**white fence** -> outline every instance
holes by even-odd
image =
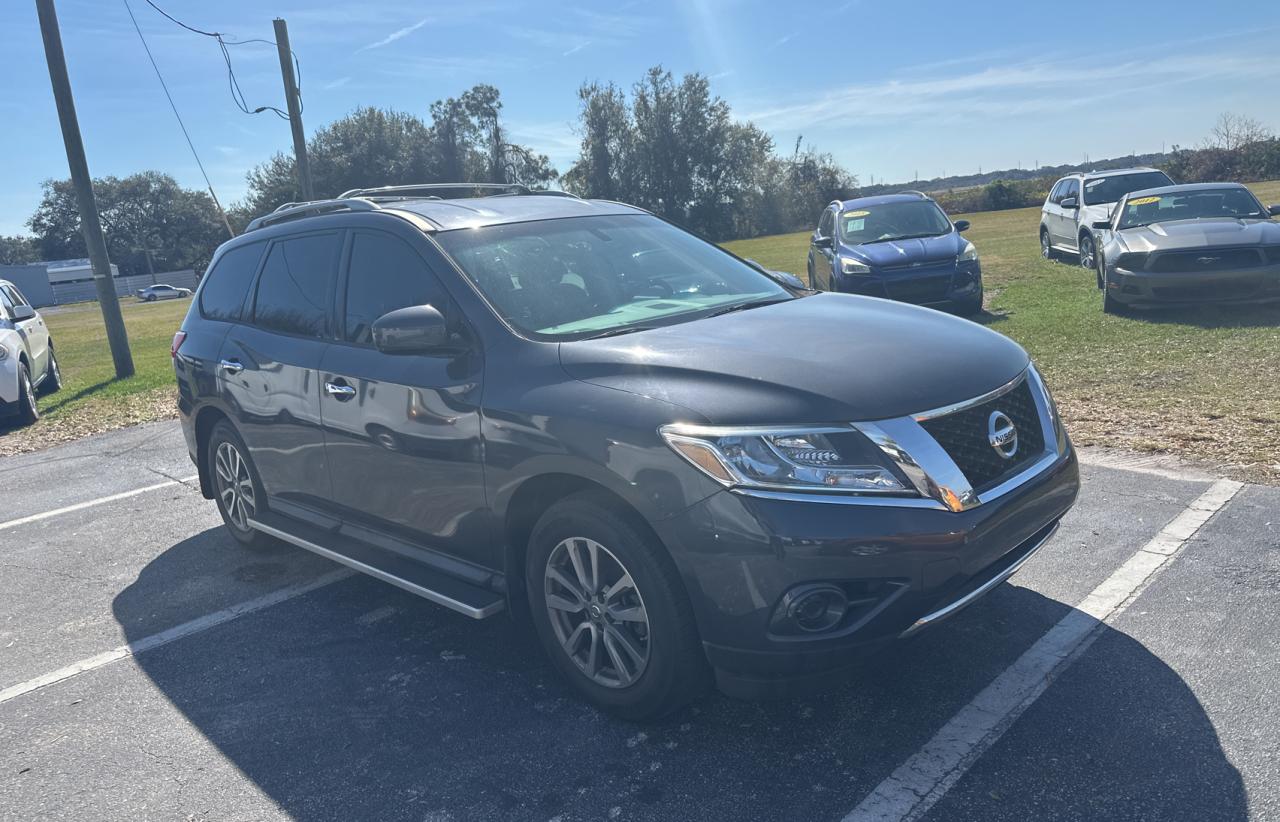
[[[132,296],[136,290],[158,283],[179,287],[194,289],[197,283],[197,279],[193,270],[183,270],[158,273],[153,276],[148,274],[118,277],[114,278],[115,288],[118,296]],[[55,304],[63,304],[97,299],[96,287],[93,281],[72,283],[51,283]]]

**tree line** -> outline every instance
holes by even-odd
[[[482,83],[457,96],[430,103],[425,116],[366,106],[318,129],[307,143],[316,196],[328,199],[352,188],[427,182],[487,182],[544,187],[556,184],[579,196],[623,201],[642,207],[716,241],[808,229],[829,201],[916,186],[930,191],[949,213],[1024,207],[1041,203],[1058,169],[1043,169],[1039,177],[994,180],[983,185],[944,190],[921,183],[860,188],[857,178],[832,158],[799,140],[783,151],[755,124],[734,118],[728,103],[712,93],[707,77],[694,73],[679,78],[656,66],[630,87],[590,82],[578,89],[579,156],[562,174],[535,148],[514,142],[503,120],[501,96],[497,88]],[[111,259],[125,275],[206,266],[214,249],[228,236],[209,194],[182,187],[167,173],[146,171],[123,178],[105,177],[94,182]],[[1224,114],[1202,146],[1190,150],[1177,147],[1154,163],[1179,181],[1280,179],[1280,139],[1250,118]],[[0,264],[86,257],[74,192],[68,180],[45,181],[41,201],[28,223],[32,236],[0,237]],[[241,232],[250,219],[299,198],[293,154],[278,153],[247,172],[248,195],[228,210],[232,227]],[[1111,161],[1100,161],[1092,167],[1115,167]]]

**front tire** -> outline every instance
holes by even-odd
[[[1039,237],[1042,258],[1049,261],[1053,261],[1053,251],[1049,235],[1047,228],[1041,227]]]
[[[235,428],[225,419],[215,424],[209,438],[206,457],[218,509],[227,529],[238,542],[252,548],[267,547],[272,541],[271,537],[251,527],[249,523],[265,505],[265,497],[258,474],[247,449]]]
[[[37,404],[36,397],[28,367],[24,362],[19,365],[18,382],[18,409],[17,420],[20,426],[25,426],[33,424],[38,421],[40,415]]]
[[[535,631],[554,667],[579,694],[598,707],[627,720],[649,720],[668,714],[695,699],[711,681],[686,592],[676,569],[660,544],[639,524],[618,513],[605,498],[588,492],[571,496],[548,509],[533,529],[526,557],[526,590]]]
[[[1096,267],[1097,261],[1097,250],[1095,241],[1091,234],[1082,234],[1078,239],[1079,257],[1080,265],[1084,268],[1092,270]]]
[[[45,375],[39,387],[39,395],[44,396],[57,392],[62,386],[62,380],[59,366],[52,345],[50,345],[48,356],[48,362]]]

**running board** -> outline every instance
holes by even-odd
[[[501,612],[506,604],[502,595],[455,579],[397,554],[270,512],[264,512],[247,522],[254,529],[354,569],[474,619],[483,619]]]

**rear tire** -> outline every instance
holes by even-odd
[[[709,687],[711,679],[684,585],[665,550],[643,527],[617,512],[606,497],[581,492],[550,506],[534,527],[526,555],[526,588],[533,625],[549,659],[568,684],[589,702],[611,714],[634,721],[657,719],[689,703]]]
[[[20,426],[26,426],[36,423],[40,416],[28,367],[24,362],[19,365],[18,384],[18,408],[17,421]]]
[[[1041,251],[1041,255],[1043,259],[1050,261],[1054,261],[1054,254],[1047,229],[1041,227],[1039,236]]]
[[[207,445],[206,457],[218,509],[229,532],[240,544],[253,548],[268,547],[274,542],[273,538],[249,526],[248,521],[264,508],[266,498],[258,474],[241,437],[232,425],[224,419],[216,423],[211,431]]]
[[[1103,295],[1104,296],[1103,309],[1105,314],[1114,315],[1124,315],[1128,313],[1128,307],[1123,303],[1111,297],[1106,288],[1104,282]]]

